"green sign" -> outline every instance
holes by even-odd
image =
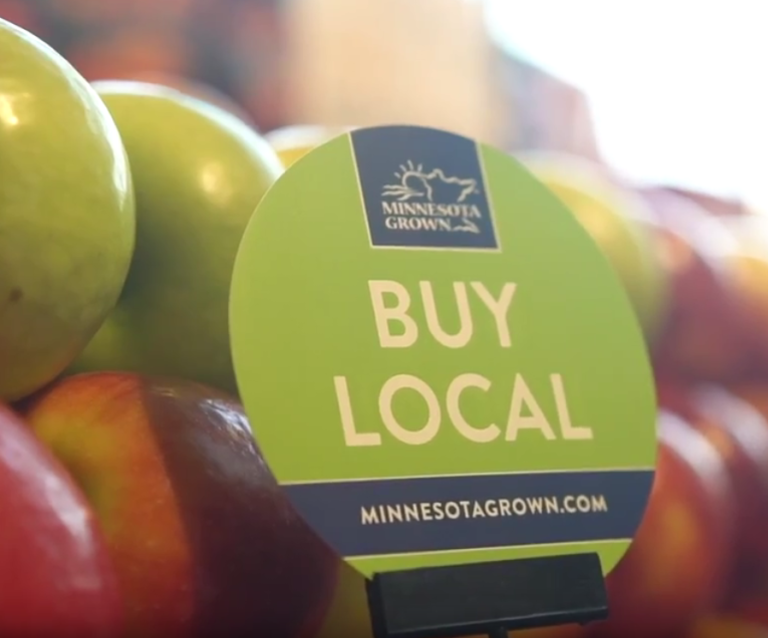
[[[231,338],[238,385],[258,443],[270,467],[299,512],[330,545],[363,574],[425,566],[597,550],[607,573],[624,553],[641,520],[653,482],[656,447],[656,408],[652,375],[643,338],[629,302],[607,261],[570,212],[516,161],[501,151],[440,130],[403,125],[359,129],[331,140],[294,164],[264,197],[247,230],[238,255],[231,297]]]

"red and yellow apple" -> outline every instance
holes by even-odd
[[[39,389],[60,374],[80,353],[115,306],[125,280],[134,249],[135,231],[134,202],[129,165],[115,123],[97,94],[64,58],[34,36],[0,18],[0,59],[3,63],[0,84],[0,304],[0,400],[15,401]]]
[[[668,300],[668,287],[664,272],[658,260],[652,235],[645,226],[652,218],[643,201],[602,168],[582,159],[573,159],[565,156],[539,153],[518,156],[519,160],[550,190],[557,196],[576,217],[598,246],[615,271],[631,302],[649,344],[654,343],[664,322]]]
[[[687,388],[669,383],[659,386],[659,400],[661,404],[685,418],[707,437],[710,443],[717,448],[726,465],[733,488],[735,531],[735,553],[733,569],[729,577],[729,597],[738,596],[768,571],[768,538],[764,532],[768,527],[768,421],[748,402],[721,388],[709,385]]]
[[[31,428],[71,472],[82,488],[100,519],[126,602],[129,635],[144,638],[244,635],[286,638],[313,638],[333,591],[338,559],[295,513],[261,458],[241,406],[224,393],[189,382],[150,379],[127,373],[93,373],[70,377],[58,382],[30,403],[26,415]]]
[[[213,386],[234,394],[237,390],[229,343],[228,316],[230,282],[242,234],[262,196],[282,172],[280,161],[269,145],[254,129],[223,109],[170,88],[138,82],[116,81],[94,84],[117,123],[131,163],[137,200],[137,244],[127,281],[117,307],[70,370],[80,372],[114,370],[186,378]]]
[[[724,267],[723,254],[730,244],[727,229],[696,205],[664,189],[642,189],[643,194],[657,218],[657,223],[649,226],[654,231],[659,259],[670,283],[669,307],[665,323],[653,352],[656,370],[670,371],[694,379],[716,381],[736,378],[748,370],[751,355],[746,319],[735,293],[735,282]]]
[[[55,636],[63,638],[123,638],[123,608],[117,581],[98,522],[84,496],[62,465],[34,436],[17,415],[0,405],[0,635],[9,638],[36,638],[40,636]]]
[[[726,467],[717,451],[702,434],[685,421],[662,409],[659,415],[659,449],[656,476],[650,501],[641,525],[629,550],[606,579],[610,612],[609,620],[588,625],[589,638],[643,638],[672,635],[681,630],[702,613],[719,603],[724,593],[724,580],[730,567],[732,544],[732,510],[730,485]]]

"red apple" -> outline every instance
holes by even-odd
[[[59,462],[33,435],[19,418],[6,407],[0,406],[0,636],[11,638],[36,638],[40,636],[55,636],[59,638],[119,638],[123,629],[123,610],[117,582],[97,521],[83,495]]]
[[[735,511],[736,551],[734,570],[730,576],[734,595],[753,586],[763,573],[768,572],[768,536],[765,532],[768,527],[768,422],[754,407],[734,394],[714,386],[703,386],[687,389],[668,383],[660,387],[659,400],[661,404],[687,419],[716,447],[726,464],[733,489]]]
[[[750,364],[750,352],[746,317],[735,293],[736,283],[724,263],[724,254],[733,249],[734,241],[724,226],[692,202],[663,189],[642,189],[642,193],[656,215],[658,223],[654,226],[660,259],[670,282],[671,291],[666,323],[654,351],[655,367],[698,379],[716,381],[736,378],[744,374]]]
[[[661,411],[659,417],[659,449],[656,478],[647,510],[633,543],[627,553],[606,579],[610,610],[610,619],[588,626],[590,638],[643,638],[667,636],[683,629],[696,617],[721,600],[724,578],[729,567],[732,536],[731,496],[726,468],[716,449],[688,423],[669,412]]]
[[[31,427],[78,479],[102,523],[127,604],[130,634],[143,638],[230,635],[272,638],[309,638],[317,631],[332,593],[338,559],[295,513],[261,458],[241,406],[226,394],[189,382],[154,379],[127,373],[93,373],[69,377],[55,384],[32,403],[26,415]]]

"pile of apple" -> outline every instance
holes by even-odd
[[[0,635],[4,638],[176,638],[217,635],[310,638],[316,635],[333,594],[339,561],[292,510],[264,464],[237,396],[228,345],[227,316],[229,281],[241,235],[260,198],[283,170],[276,152],[253,129],[225,109],[172,88],[121,81],[90,86],[63,58],[29,33],[0,20]]]
[[[122,80],[89,84],[55,51],[22,29],[0,20],[0,637],[183,638],[188,636],[235,635],[276,638],[371,638],[363,581],[316,538],[289,506],[265,465],[237,396],[226,331],[229,283],[240,238],[261,197],[290,162],[337,131],[305,128],[261,136],[229,107],[183,88]],[[612,613],[608,621],[584,628],[572,626],[523,632],[531,638],[755,638],[768,634],[768,218],[754,211],[726,217],[668,189],[630,185],[604,169],[562,156],[531,155],[518,158],[567,204],[606,255],[635,308],[654,362],[660,403],[658,474],[649,508],[635,543],[607,580]]]

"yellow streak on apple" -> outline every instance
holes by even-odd
[[[130,619],[140,625],[145,611],[130,603],[147,598],[144,593],[148,588],[154,592],[153,601],[168,617],[184,621],[193,617],[194,592],[179,590],[183,585],[191,582],[192,561],[181,516],[162,456],[151,428],[151,423],[140,402],[120,395],[138,394],[139,390],[121,379],[109,385],[103,382],[89,385],[89,374],[66,380],[66,386],[56,387],[37,404],[27,417],[36,433],[65,464],[85,493],[102,524],[126,599]]]

